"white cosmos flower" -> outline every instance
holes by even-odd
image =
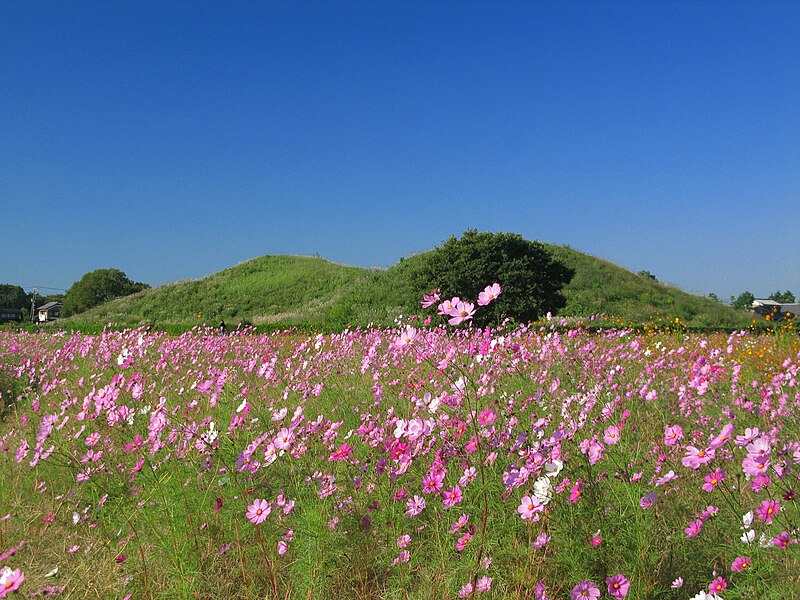
[[[754,512],[750,511],[744,515],[742,519],[743,523],[743,530],[744,528],[748,528],[751,526],[753,518],[753,513]]]
[[[755,540],[755,532],[753,529],[749,529],[742,535],[740,539],[743,543],[748,544],[752,544]]]
[[[550,478],[546,476],[541,476],[534,482],[533,489],[533,495],[540,500],[543,505],[547,505],[552,500],[553,494],[553,487]]]
[[[544,465],[545,474],[549,477],[556,477],[560,473],[563,468],[564,464],[561,460],[555,459]]]

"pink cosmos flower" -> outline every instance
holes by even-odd
[[[476,586],[476,591],[483,592],[490,591],[493,578],[487,576],[483,576],[477,581]]]
[[[393,343],[393,347],[398,348],[402,348],[411,344],[415,339],[417,334],[417,330],[409,325],[405,329],[398,337]]]
[[[723,577],[719,576],[710,583],[708,587],[710,593],[715,594],[724,591],[727,587],[727,581]]]
[[[711,473],[705,476],[704,480],[705,482],[702,487],[703,491],[709,492],[713,491],[717,485],[721,482],[725,480],[726,476],[724,469],[718,468]]]
[[[579,499],[582,493],[583,485],[582,480],[578,479],[575,485],[571,488],[570,492],[569,501],[571,504],[575,504]]]
[[[438,493],[442,490],[444,478],[444,473],[440,472],[432,472],[434,473],[429,473],[424,476],[421,483],[423,493],[427,494],[430,493]]]
[[[735,441],[736,445],[741,447],[745,446],[750,443],[757,438],[760,434],[759,428],[746,428],[744,434],[745,435],[738,435]]]
[[[444,316],[448,316],[450,313],[460,301],[460,297],[454,297],[450,300],[446,300],[439,304],[438,309],[438,314]]]
[[[768,457],[771,451],[771,446],[769,439],[766,435],[762,435],[745,446],[749,456],[754,457],[761,457],[765,458]]]
[[[714,457],[716,452],[712,449],[699,449],[694,446],[687,446],[685,455],[682,460],[682,464],[687,467],[697,470],[700,466],[709,463]]]
[[[588,453],[589,463],[593,465],[601,460],[606,446],[599,442],[591,442],[588,448]]]
[[[411,541],[411,536],[407,534],[404,534],[397,539],[397,544],[398,548],[402,549],[407,547]]]
[[[618,574],[605,580],[608,587],[608,594],[614,598],[620,599],[626,597],[629,591],[630,583],[625,576],[621,574]]]
[[[19,569],[12,570],[8,567],[4,567],[0,573],[0,598],[2,598],[19,588],[25,578],[24,572]]]
[[[467,583],[459,590],[459,594],[458,594],[460,598],[465,598],[469,597],[472,593],[473,589],[473,587],[472,583]]]
[[[466,546],[472,539],[472,535],[468,532],[460,537],[456,544],[456,549],[460,552],[464,550]]]
[[[720,433],[712,439],[709,443],[709,448],[715,449],[720,447],[730,440],[734,431],[734,425],[731,423],[726,423],[723,427]]]
[[[473,304],[468,302],[458,302],[455,307],[452,308],[448,314],[451,318],[447,321],[451,325],[457,325],[465,321],[471,320],[475,312],[475,308]]]
[[[547,591],[546,585],[542,582],[537,582],[534,588],[534,600],[550,600]]]
[[[604,435],[604,439],[605,443],[610,445],[614,445],[618,443],[620,439],[620,431],[618,427],[614,425],[611,425],[605,430]]]
[[[522,498],[517,510],[523,520],[532,520],[536,521],[539,518],[537,514],[544,510],[544,506],[537,497],[527,495]]]
[[[573,600],[586,600],[584,599],[596,600],[600,597],[601,593],[598,587],[591,581],[582,580],[570,591],[570,599]]]
[[[658,494],[654,492],[650,492],[640,499],[640,504],[641,508],[646,510],[652,508],[655,504],[658,498]]]
[[[771,462],[767,456],[755,456],[747,455],[742,462],[742,468],[746,475],[753,476],[753,477],[768,471]]]
[[[683,438],[683,432],[682,428],[678,425],[674,425],[670,426],[665,426],[664,443],[669,446],[673,446],[677,445],[679,441]]]
[[[448,509],[460,502],[463,498],[463,494],[461,488],[457,485],[442,492],[442,497],[444,509]]]
[[[751,559],[745,556],[741,556],[734,559],[730,569],[734,572],[742,571],[750,567],[751,563]]]
[[[773,516],[776,515],[780,508],[780,502],[773,499],[765,499],[757,509],[756,516],[770,525],[773,519]]]
[[[492,408],[487,408],[478,415],[478,425],[483,426],[491,425],[496,420],[497,416],[496,412]]]
[[[530,545],[534,548],[539,549],[544,547],[551,541],[552,537],[545,532],[541,532],[537,537]]]
[[[773,545],[780,548],[785,548],[791,543],[791,539],[790,535],[787,531],[783,531],[777,536],[772,539]]]
[[[702,529],[703,521],[699,519],[690,522],[688,526],[684,530],[687,538],[694,537],[698,535]]]
[[[413,517],[418,515],[424,510],[426,506],[426,502],[424,498],[415,494],[413,498],[409,498],[406,504],[407,506],[406,514]]]
[[[479,306],[486,306],[499,296],[501,292],[501,286],[497,283],[495,283],[487,287],[479,294],[478,301]]]
[[[452,534],[456,533],[461,530],[465,527],[469,519],[469,515],[463,513],[451,526],[450,533]]]
[[[431,294],[427,294],[423,295],[423,299],[421,302],[422,308],[428,308],[439,302],[440,296],[437,290],[432,290]]]
[[[245,516],[254,524],[259,524],[266,520],[272,509],[270,503],[262,499],[257,499],[249,506]]]
[[[291,443],[292,435],[287,428],[282,428],[278,433],[273,441],[275,448],[279,449],[284,450],[288,449]]]

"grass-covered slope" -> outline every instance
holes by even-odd
[[[412,273],[426,257],[425,253],[404,259],[384,271],[338,265],[320,258],[296,256],[265,256],[253,259],[202,279],[166,285],[107,303],[75,317],[80,322],[135,324],[181,324],[218,323],[223,319],[231,325],[244,321],[256,324],[271,323],[282,326],[317,325],[325,328],[392,323],[399,315],[419,312],[419,299],[425,290],[414,288]],[[746,325],[749,319],[748,313],[734,310],[711,299],[693,295],[635,274],[611,263],[563,246],[544,244],[553,255],[575,271],[575,276],[564,290],[568,305],[558,313],[564,316],[585,317],[598,313],[619,317],[626,323],[639,323],[661,318],[678,318],[686,324],[699,326]]]
[[[201,279],[170,284],[111,301],[81,314],[77,318],[82,321],[133,323],[217,323],[223,319],[231,323],[246,321],[255,323],[280,321],[303,322],[320,318],[327,308],[358,281],[368,276],[369,272],[361,268],[338,265],[319,258],[296,256],[261,256]]]
[[[694,295],[633,273],[612,263],[564,246],[544,244],[555,257],[576,272],[574,278],[563,290],[568,303],[560,314],[575,316],[585,316],[602,313],[620,318],[626,322],[642,322],[659,318],[676,317],[687,324],[698,326],[747,325],[752,317],[748,312],[736,310],[710,298]]]

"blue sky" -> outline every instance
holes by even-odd
[[[567,245],[697,293],[727,297],[748,289],[758,296],[787,288],[800,293],[800,2],[386,2],[380,1],[264,2],[3,1],[0,5],[0,254],[0,282],[66,289],[89,270],[113,267],[151,285],[204,276],[262,254],[318,254],[332,261],[363,266],[387,266],[470,229],[517,232],[527,238]]]

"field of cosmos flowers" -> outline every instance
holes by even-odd
[[[198,328],[178,337],[139,328],[91,335],[77,333],[0,331],[0,466],[0,598],[459,598],[800,598],[800,386],[800,346],[796,332],[705,334],[615,328],[597,331],[553,319],[520,327],[481,329],[469,325],[472,315],[503,292],[493,284],[474,303],[428,295],[422,304],[431,316],[406,319],[392,329],[356,329],[326,336],[289,331],[265,335]]]

